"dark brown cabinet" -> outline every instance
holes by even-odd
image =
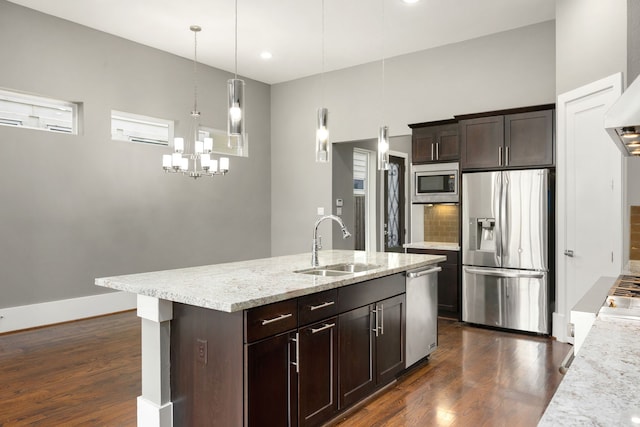
[[[523,109],[505,110],[501,112],[489,113],[483,113],[476,116],[459,116],[461,161],[461,169],[465,170],[480,169],[492,169],[534,167],[549,167],[554,165],[554,109],[547,106],[540,106],[545,108],[532,107]]]
[[[347,407],[359,401],[370,394],[377,388],[391,381],[398,373],[404,369],[405,361],[405,348],[404,344],[405,334],[405,295],[402,294],[376,303],[354,309],[339,316],[339,360],[340,408]]]
[[[247,418],[247,424],[253,426],[297,426],[297,382],[295,353],[296,333],[292,331],[272,337],[263,340],[246,346],[247,372],[247,388],[246,392]]]
[[[459,264],[459,251],[428,249],[408,249],[407,252],[434,255],[443,255],[447,257],[447,260],[439,264],[442,269],[438,274],[437,278],[438,282],[438,316],[461,320],[460,298],[461,292],[461,282],[459,278],[460,265]]]
[[[298,394],[299,416],[299,426],[318,426],[330,419],[336,414],[338,409],[337,371],[338,325],[337,316],[300,329],[298,335],[299,342],[298,379],[299,390]]]
[[[554,110],[545,110],[516,114],[506,115],[504,119],[505,129],[505,166],[510,167],[541,166],[550,166],[554,165],[553,148],[553,130]]]
[[[502,166],[502,160],[504,141],[504,116],[499,116],[495,117],[487,117],[465,120],[460,121],[461,149],[461,169],[481,169]]]
[[[448,120],[436,122],[409,125],[412,129],[412,164],[424,163],[452,161],[458,161],[460,157],[458,123],[454,120]]]

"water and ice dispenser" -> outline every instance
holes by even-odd
[[[468,225],[469,229],[469,238],[468,242],[471,247],[467,249],[472,251],[495,252],[496,248],[496,239],[495,230],[496,222],[495,218],[470,218]]]

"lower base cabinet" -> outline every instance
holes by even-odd
[[[404,357],[405,321],[405,294],[385,300],[344,313],[339,316],[339,336],[340,346],[339,364],[340,408],[348,407],[372,393],[375,389],[393,380],[397,374],[404,369],[405,361]]]
[[[338,320],[334,317],[300,329],[298,334],[299,340],[299,359],[298,394],[299,426],[311,427],[319,426],[328,420],[334,417],[338,410],[337,376]]]
[[[295,346],[296,332],[288,332],[246,346],[247,374],[247,393],[246,400],[248,424],[252,426],[295,426],[297,418],[296,410],[297,406],[297,379],[295,361],[291,359],[295,354]]]
[[[171,400],[174,406],[174,425],[274,426],[311,427],[320,426],[391,381],[405,368],[405,279],[403,274],[396,274],[344,287],[234,313],[226,313],[174,302],[174,317],[171,324]]]

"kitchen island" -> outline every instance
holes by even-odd
[[[142,319],[142,395],[138,397],[138,425],[166,426],[179,425],[319,425],[390,383],[404,367],[405,311],[404,272],[444,261],[445,256],[331,250],[320,252],[320,264],[324,266],[348,265],[365,268],[359,272],[303,273],[310,268],[310,254],[304,254],[96,279],[96,285],[138,294],[138,314]]]

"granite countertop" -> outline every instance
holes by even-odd
[[[379,265],[379,267],[365,272],[329,277],[302,274],[293,272],[310,268],[311,253],[179,269],[101,278],[95,280],[95,285],[226,312],[233,312],[322,291],[417,268],[444,261],[447,257],[436,255],[370,252],[343,250],[327,250],[318,252],[320,265],[330,265],[342,263],[362,263]]]
[[[444,250],[459,251],[460,247],[458,243],[448,242],[435,242],[426,241],[422,242],[417,242],[407,243],[402,246],[406,249],[431,249]]]
[[[598,316],[595,321],[580,350],[558,388],[538,425],[543,426],[637,426],[638,422],[631,422],[634,416],[640,422],[640,370],[638,366],[640,359],[640,320]]]

